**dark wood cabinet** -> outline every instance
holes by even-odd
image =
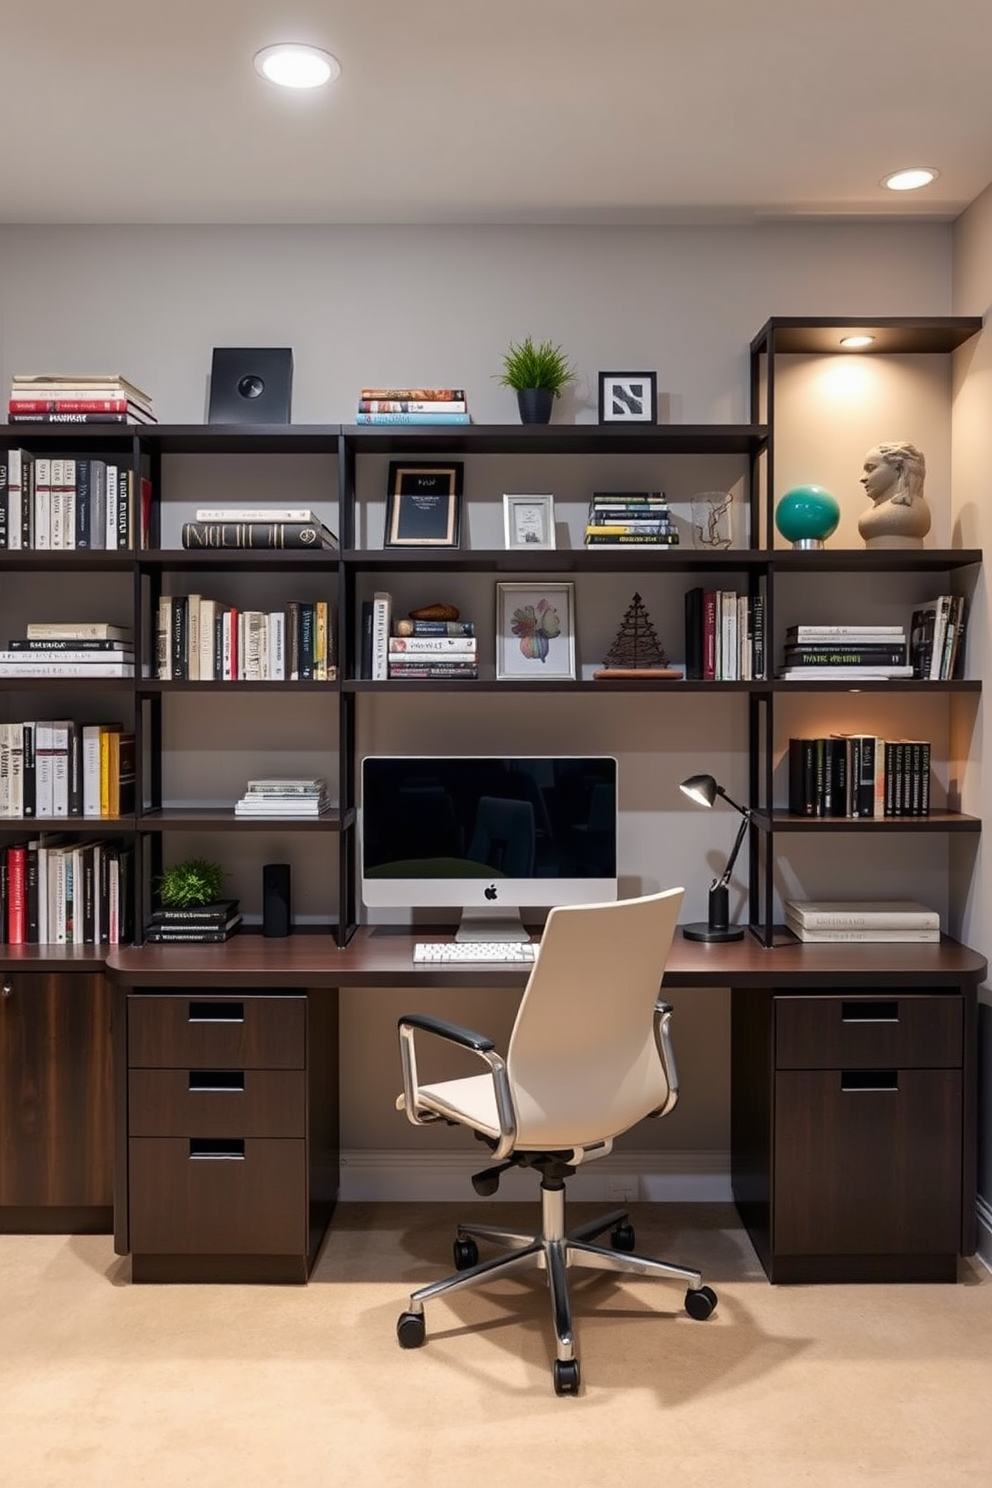
[[[40,1232],[109,1231],[112,1227],[113,1133],[111,995],[102,973],[43,972],[8,968],[0,973],[0,1230]]]

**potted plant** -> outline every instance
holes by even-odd
[[[173,909],[198,908],[220,900],[225,872],[221,865],[199,858],[192,858],[176,864],[164,871],[158,881],[158,891],[163,907]]]
[[[500,384],[516,390],[521,421],[525,423],[547,423],[550,419],[554,400],[559,397],[562,389],[577,376],[562,348],[549,340],[536,343],[529,334],[519,344],[511,341],[503,355],[503,373],[497,375]]]

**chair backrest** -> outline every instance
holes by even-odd
[[[507,1073],[518,1117],[516,1148],[523,1150],[563,1149],[613,1138],[666,1103],[668,1084],[655,1040],[654,1013],[685,890],[678,888],[634,899],[551,909],[539,952],[514,1023],[507,1054]]]

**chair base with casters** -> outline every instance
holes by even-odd
[[[565,1179],[575,1168],[545,1154],[527,1162],[541,1171],[542,1229],[536,1236],[484,1225],[458,1225],[453,1248],[456,1273],[414,1291],[396,1326],[400,1346],[409,1349],[420,1347],[426,1342],[425,1303],[445,1294],[513,1273],[540,1267],[546,1272],[556,1341],[553,1378],[556,1395],[576,1394],[580,1386],[580,1368],[576,1352],[567,1274],[569,1265],[686,1282],[685,1307],[690,1317],[700,1320],[708,1318],[718,1302],[714,1290],[703,1284],[699,1270],[632,1253],[636,1238],[626,1210],[616,1210],[565,1231]],[[510,1252],[480,1262],[477,1241],[483,1241]],[[484,1195],[493,1192],[492,1169],[472,1180]],[[609,1248],[590,1243],[607,1231],[611,1231]]]

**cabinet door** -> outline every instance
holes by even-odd
[[[112,1097],[109,987],[102,975],[75,973],[49,974],[11,970],[2,974],[4,995],[0,999],[0,1207],[109,1206],[112,1202]]]

